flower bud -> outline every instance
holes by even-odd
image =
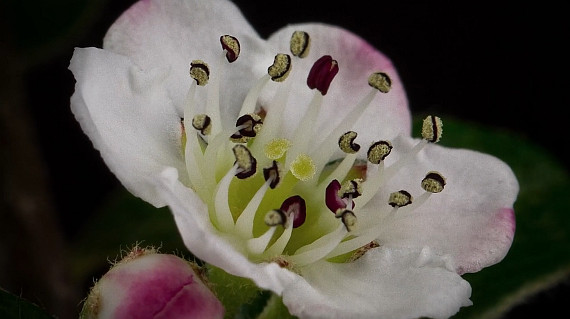
[[[136,246],[127,256],[113,266],[92,288],[88,297],[84,303],[80,318],[223,318],[224,309],[222,304],[204,283],[201,278],[195,271],[197,266],[174,255],[160,254],[153,249],[143,249]]]

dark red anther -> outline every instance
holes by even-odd
[[[288,218],[292,218],[293,224],[293,228],[296,228],[300,226],[305,222],[306,216],[306,206],[305,202],[303,198],[297,195],[295,195],[286,199],[281,205],[280,209]]]
[[[332,81],[338,72],[339,69],[337,61],[332,59],[332,57],[326,54],[316,61],[311,69],[307,78],[307,84],[310,89],[316,89],[320,91],[322,95],[326,95],[327,92]]]
[[[340,208],[346,208],[347,204],[339,195],[338,193],[341,188],[341,185],[339,181],[335,179],[330,182],[326,189],[325,196],[325,203],[331,212],[335,213]],[[355,205],[353,201],[351,209],[353,209]]]

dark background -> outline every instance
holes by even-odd
[[[353,1],[336,4],[330,1],[289,1],[276,3],[241,0],[235,1],[263,38],[289,23],[316,21],[340,25],[365,38],[393,60],[407,89],[411,109],[414,114],[430,113],[451,116],[505,130],[520,135],[551,153],[567,167],[570,160],[567,150],[568,118],[565,113],[569,105],[566,84],[568,55],[564,48],[569,38],[567,19],[562,8],[544,2],[501,6],[450,1],[413,4],[396,1]],[[38,281],[50,282],[32,264],[42,259],[47,269],[57,268],[65,254],[67,244],[74,241],[87,217],[93,213],[118,182],[105,166],[69,110],[69,98],[73,92],[74,80],[67,68],[74,47],[100,46],[106,30],[120,14],[132,4],[133,0],[91,1],[58,0],[25,2],[1,0],[0,23],[1,127],[3,200],[1,209],[16,215],[4,214],[0,227],[4,241],[0,246],[0,286],[3,280],[19,293],[57,309],[57,297],[46,297],[46,292],[33,290]],[[52,241],[32,240],[42,232]],[[22,274],[7,277],[9,269],[20,269]],[[40,216],[39,221],[24,217],[30,212]],[[567,283],[556,290],[568,294]],[[54,278],[66,277],[53,269]],[[554,293],[543,302],[555,302]],[[37,254],[33,258],[26,255],[30,250]]]

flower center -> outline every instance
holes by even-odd
[[[206,62],[199,60],[192,61],[189,74],[193,79],[186,98],[182,123],[182,144],[189,180],[189,185],[208,206],[208,216],[216,230],[226,234],[232,244],[255,262],[274,261],[284,266],[299,267],[324,259],[341,262],[353,261],[363,255],[366,251],[380,245],[375,241],[385,224],[385,218],[397,218],[396,213],[408,214],[434,193],[442,192],[446,180],[437,172],[428,172],[420,183],[425,191],[416,201],[409,192],[402,190],[393,193],[386,200],[386,207],[365,208],[367,204],[389,179],[429,142],[436,143],[441,136],[442,124],[439,118],[431,116],[425,119],[422,131],[423,140],[388,167],[384,169],[384,159],[393,151],[390,141],[378,141],[369,146],[362,158],[358,157],[361,147],[356,143],[357,133],[350,130],[378,93],[386,94],[390,92],[391,81],[388,75],[381,72],[373,73],[368,79],[371,90],[317,147],[310,144],[321,107],[326,103],[326,94],[339,69],[338,63],[330,56],[326,55],[317,60],[310,70],[292,70],[295,59],[305,58],[309,52],[311,40],[306,32],[297,31],[292,34],[290,46],[293,57],[282,53],[277,54],[267,73],[252,86],[244,100],[238,117],[232,127],[223,127],[220,112],[219,84],[225,70],[231,72],[231,64],[239,58],[240,46],[237,38],[227,35],[221,36],[222,53],[213,73]],[[284,83],[291,72],[303,72],[307,74],[307,87],[313,91],[313,97],[290,139],[284,138],[281,125],[287,108],[287,97],[292,94],[290,85],[281,83],[269,110],[255,107],[259,97],[269,81]],[[196,91],[206,85],[205,112],[197,113]],[[377,168],[368,170],[364,157]],[[345,155],[341,158],[334,157],[339,148]],[[372,222],[359,223],[361,216]]]

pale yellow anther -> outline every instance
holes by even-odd
[[[283,157],[287,150],[291,147],[292,143],[287,139],[283,138],[276,138],[267,143],[264,147],[264,152],[266,156],[270,159],[276,160],[282,157]]]
[[[288,76],[291,70],[292,65],[290,56],[286,54],[277,54],[274,59],[273,63],[268,69],[268,73],[272,80],[276,82],[281,82],[285,80]]]
[[[192,125],[195,129],[200,131],[203,135],[209,135],[211,130],[211,120],[209,116],[205,114],[198,114],[193,117],[192,121]]]
[[[401,191],[391,193],[389,197],[389,205],[393,207],[402,207],[408,205],[412,203],[413,198],[410,193],[404,190],[399,190]]]
[[[353,143],[357,136],[357,133],[353,131],[349,131],[341,136],[339,139],[339,148],[344,152],[349,154],[353,154],[358,152],[360,148],[360,144]]]
[[[442,135],[443,131],[443,125],[442,121],[439,117],[430,115],[423,120],[422,131],[422,137],[429,142],[433,143],[437,143],[440,139]]]
[[[391,87],[391,80],[389,76],[385,73],[381,72],[377,72],[370,75],[368,79],[368,84],[372,87],[378,90],[383,93],[387,93],[390,91]]]
[[[233,147],[233,151],[234,155],[236,161],[235,162],[238,166],[239,171],[235,176],[242,179],[252,176],[256,173],[257,165],[257,161],[252,155],[248,148],[244,145],[238,144]]]
[[[353,199],[358,197],[362,195],[362,186],[363,180],[359,178],[357,179],[349,180],[342,184],[341,188],[338,192],[339,197],[343,198],[347,198],[350,197]]]
[[[209,69],[208,64],[201,60],[194,60],[191,62],[191,66],[189,72],[190,76],[194,79],[199,86],[204,86],[208,83],[209,77]]]
[[[299,155],[298,155],[296,159],[291,163],[290,170],[295,177],[302,181],[306,181],[311,179],[315,176],[316,167],[311,157],[304,153]]]
[[[286,222],[286,218],[283,212],[279,210],[271,210],[265,215],[264,220],[265,224],[270,227],[275,226],[282,225]]]
[[[423,179],[421,183],[421,187],[426,191],[432,193],[437,193],[442,192],[446,184],[446,181],[444,177],[438,172],[434,171],[431,171],[427,173],[425,178]]]
[[[306,57],[308,55],[310,47],[310,38],[309,34],[303,31],[295,31],[292,35],[290,43],[290,49],[293,55],[302,58]]]
[[[344,210],[344,211],[340,217],[347,230],[347,231],[351,232],[352,231],[356,228],[357,223],[357,219],[355,215],[352,211],[348,210]]]
[[[368,150],[367,155],[368,160],[372,163],[374,164],[378,164],[386,158],[390,153],[392,149],[392,146],[390,142],[386,141],[380,141],[373,143]]]

